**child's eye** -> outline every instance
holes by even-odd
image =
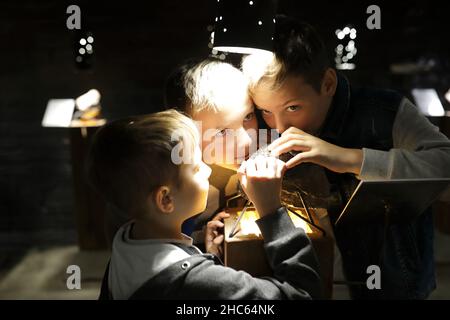
[[[261,110],[263,114],[268,115],[272,114],[271,113],[270,111],[265,110]]]
[[[245,118],[244,117],[244,122],[246,122],[252,120],[254,116],[254,112],[250,112],[252,113],[247,114]]]
[[[298,106],[289,106],[287,109],[288,111],[293,112],[297,111],[301,108]]]
[[[217,138],[218,137],[222,137],[226,135],[227,131],[227,129],[224,129],[216,133]]]

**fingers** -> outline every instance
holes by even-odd
[[[230,214],[225,212],[226,211],[223,211],[215,215],[213,219],[212,220],[212,221],[225,219],[226,218],[230,217]]]
[[[249,166],[247,170],[248,174],[247,176],[250,178],[265,177],[267,174],[267,165],[268,167],[267,161],[267,157],[263,156],[258,156],[252,160],[252,163],[249,163]]]
[[[257,176],[257,171],[256,160],[254,159],[247,161],[246,172],[246,176],[249,177],[253,177]]]
[[[267,173],[268,177],[276,177],[277,175],[277,171],[278,163],[276,158],[272,157],[268,157],[266,158],[267,166]]]
[[[268,146],[268,150],[271,151],[275,148],[279,146],[280,144],[284,143],[289,140],[294,139],[300,139],[309,137],[309,134],[308,134],[301,130],[294,127],[290,127],[289,129],[284,132],[283,133],[280,138],[279,138],[274,141]]]
[[[274,157],[267,157],[261,156],[247,161],[246,174],[245,176],[247,184],[243,186],[248,199],[254,204],[261,216],[271,213],[277,208],[281,206],[280,201],[281,184],[285,166],[284,162]]]
[[[274,157],[258,156],[253,159],[247,161],[245,170],[246,174],[240,177],[242,184],[243,182],[243,178],[271,178],[279,176],[279,170],[283,170],[285,166],[284,162]],[[245,188],[246,185],[243,184]]]
[[[276,170],[276,177],[280,178],[281,177],[282,177],[287,169],[286,163],[284,161],[277,159]]]
[[[301,163],[306,162],[310,162],[311,158],[312,159],[313,154],[310,150],[309,152],[306,152],[300,153],[295,156],[289,160],[286,164],[286,168],[289,169],[298,165]]]
[[[278,144],[271,148],[271,155],[275,157],[277,157],[281,154],[291,151],[309,151],[311,148],[311,141],[297,135],[290,135],[286,137],[288,138],[280,138]]]
[[[258,176],[265,173],[267,168],[267,157],[261,156],[257,156],[254,161],[255,161],[256,173],[257,173],[256,175]]]
[[[305,134],[307,133],[302,130],[298,128],[292,126],[292,127],[289,128],[285,131],[284,131],[282,135],[285,135],[293,133],[296,134]]]
[[[246,173],[246,170],[247,162],[245,159],[241,164],[238,170],[237,171],[238,174],[242,174],[241,175]]]
[[[209,244],[214,243],[214,241],[218,236],[220,237],[218,230],[223,228],[224,224],[220,221],[216,220],[212,220],[207,223],[207,225],[205,235],[205,244],[207,245],[211,245]]]
[[[216,220],[212,220],[207,223],[207,227],[209,230],[211,232],[224,227],[224,223],[220,221]]]
[[[302,135],[298,134],[286,134],[288,135],[283,135],[279,138],[277,139],[268,146],[268,150],[271,151],[272,151],[281,145],[285,143],[290,140],[300,140],[304,137]]]
[[[292,151],[303,152],[312,150],[311,149],[311,144],[305,141],[291,140],[281,145],[274,149],[271,153],[274,157],[277,157],[282,154]]]
[[[222,234],[220,235],[215,238],[214,237],[213,244],[215,245],[219,245],[223,243],[224,239],[224,235]]]

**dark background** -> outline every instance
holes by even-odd
[[[74,201],[71,170],[68,129],[42,128],[41,123],[47,102],[51,98],[73,98],[95,87],[101,92],[104,116],[109,120],[127,115],[152,112],[161,107],[164,81],[169,72],[186,58],[197,56],[206,56],[210,53],[208,25],[212,25],[215,17],[215,0],[167,1],[48,1],[24,1],[2,0],[0,7],[0,268],[8,262],[5,253],[33,246],[76,243],[77,237],[74,220]],[[279,12],[302,18],[314,25],[323,36],[331,53],[335,45],[335,30],[351,23],[358,31],[356,42],[358,50],[356,61],[357,69],[346,73],[355,85],[368,85],[397,89],[408,95],[412,87],[433,87],[437,89],[446,108],[450,109],[442,96],[450,87],[450,50],[449,5],[435,1],[372,2],[358,1],[314,1],[280,0]],[[66,7],[71,4],[80,5],[82,29],[94,33],[94,60],[90,69],[80,71],[75,65],[73,47],[76,32],[66,29]],[[393,75],[388,67],[393,63],[427,63],[431,61],[435,65],[430,71],[413,75]],[[366,9],[369,4],[378,4],[381,8],[381,30],[369,30],[365,27],[367,16]]]

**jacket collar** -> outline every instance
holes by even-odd
[[[319,135],[319,137],[325,140],[330,141],[336,141],[341,135],[346,123],[346,121],[349,115],[350,104],[351,94],[350,85],[348,79],[344,76],[338,73],[337,76],[337,80],[338,82],[335,94],[332,101],[330,108],[328,111],[326,119]]]

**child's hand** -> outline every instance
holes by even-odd
[[[352,149],[344,148],[334,145],[294,127],[291,127],[283,133],[281,137],[273,142],[269,147],[272,155],[277,157],[281,154],[292,151],[301,151],[286,163],[287,168],[291,168],[303,162],[309,162],[317,164],[327,168],[332,171],[340,173],[353,173],[359,176],[362,163],[363,155],[362,150],[358,149]]]
[[[223,257],[223,247],[222,245],[224,238],[223,230],[224,224],[221,220],[230,216],[227,212],[219,212],[213,219],[207,223],[206,227],[205,236],[205,248],[208,253],[214,254],[222,259]]]
[[[255,159],[251,159],[243,163],[239,169],[240,181],[243,188],[250,201],[252,201],[261,217],[268,214],[272,213],[281,206],[280,195],[281,191],[282,179],[286,167],[284,162],[273,157],[257,156]]]

